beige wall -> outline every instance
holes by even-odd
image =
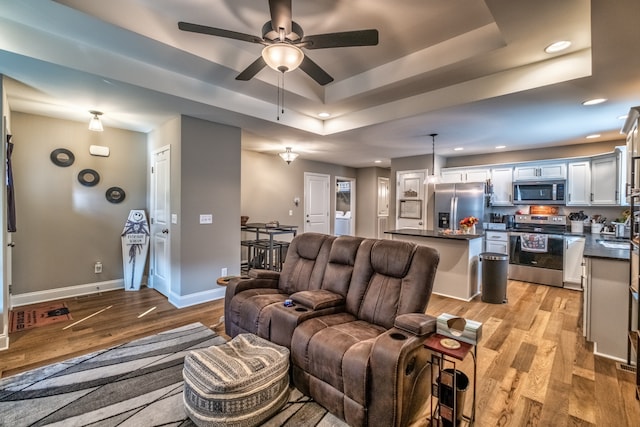
[[[17,232],[12,235],[16,245],[13,251],[13,295],[91,283],[122,279],[122,271],[121,234],[130,209],[144,209],[146,205],[146,136],[140,133],[108,128],[103,132],[92,132],[87,129],[87,123],[80,123],[15,112],[12,116],[14,150],[13,165],[16,197]],[[75,162],[69,167],[55,166],[50,159],[50,152],[57,148],[67,148],[75,154]],[[77,177],[79,171],[88,168],[95,169],[100,175],[100,182],[92,188],[79,184]],[[106,188],[117,185],[125,190],[126,198],[121,204],[112,204],[105,199]],[[110,157],[96,157],[89,154],[90,144],[110,147]],[[94,274],[94,264],[97,260],[103,263],[103,274]]]
[[[326,163],[311,161],[299,158],[288,166],[278,155],[257,153],[252,151],[242,150],[242,157],[241,178],[242,182],[241,193],[241,215],[249,216],[249,222],[267,222],[276,220],[283,224],[298,226],[301,232],[304,228],[304,172],[310,172],[330,175],[330,183],[332,190],[335,183],[335,177],[356,178],[356,169]],[[330,194],[331,206],[331,212],[335,211],[335,196],[333,190]],[[294,205],[294,197],[300,197],[300,202],[298,206]],[[335,223],[331,220],[331,233]],[[289,210],[293,210],[293,215],[289,217]],[[356,198],[359,199],[360,195],[356,193]],[[356,205],[357,214],[360,208]],[[360,182],[356,181],[356,187]]]

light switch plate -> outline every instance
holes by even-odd
[[[171,223],[173,224],[177,224],[178,222],[178,218],[177,214],[171,214]]]
[[[201,214],[200,217],[200,224],[212,224],[212,214]]]

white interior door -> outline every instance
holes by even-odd
[[[424,182],[427,174],[427,170],[412,170],[410,171],[398,171],[396,175],[397,188],[396,195],[396,228],[400,229],[404,228],[426,230],[426,191]]]
[[[150,276],[149,285],[168,297],[170,290],[171,273],[170,266],[170,224],[178,221],[171,221],[170,190],[170,147],[166,146],[152,153],[151,188],[151,210],[150,229],[151,239],[150,262]]]
[[[304,232],[315,232],[329,234],[330,230],[329,217],[330,206],[329,191],[330,175],[310,173],[304,172],[305,188],[305,217]]]

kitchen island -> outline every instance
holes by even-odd
[[[469,301],[480,293],[480,281],[481,275],[480,256],[483,246],[483,234],[446,234],[436,231],[409,229],[398,229],[385,232],[391,235],[393,240],[405,241],[431,247],[437,250],[440,255],[440,260],[436,274],[432,292],[442,296]]]

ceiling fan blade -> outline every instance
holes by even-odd
[[[252,78],[267,65],[262,56],[260,56],[251,64],[236,77],[236,80],[247,81]]]
[[[278,33],[280,28],[284,28],[284,34],[287,35],[291,33],[292,29],[292,0],[269,0],[269,6],[271,17],[272,29]]]
[[[178,26],[180,30],[197,33],[210,35],[228,38],[238,40],[261,44],[265,42],[259,37],[251,35],[228,30],[221,29],[202,25],[184,22],[179,22]]]
[[[299,68],[307,74],[319,84],[323,86],[327,84],[332,82],[334,79],[314,62],[306,55],[305,56]]]
[[[324,34],[305,36],[299,44],[303,44],[306,49],[318,49],[342,47],[361,46],[373,46],[378,44],[378,30],[374,29],[370,29],[366,30],[362,30]]]

